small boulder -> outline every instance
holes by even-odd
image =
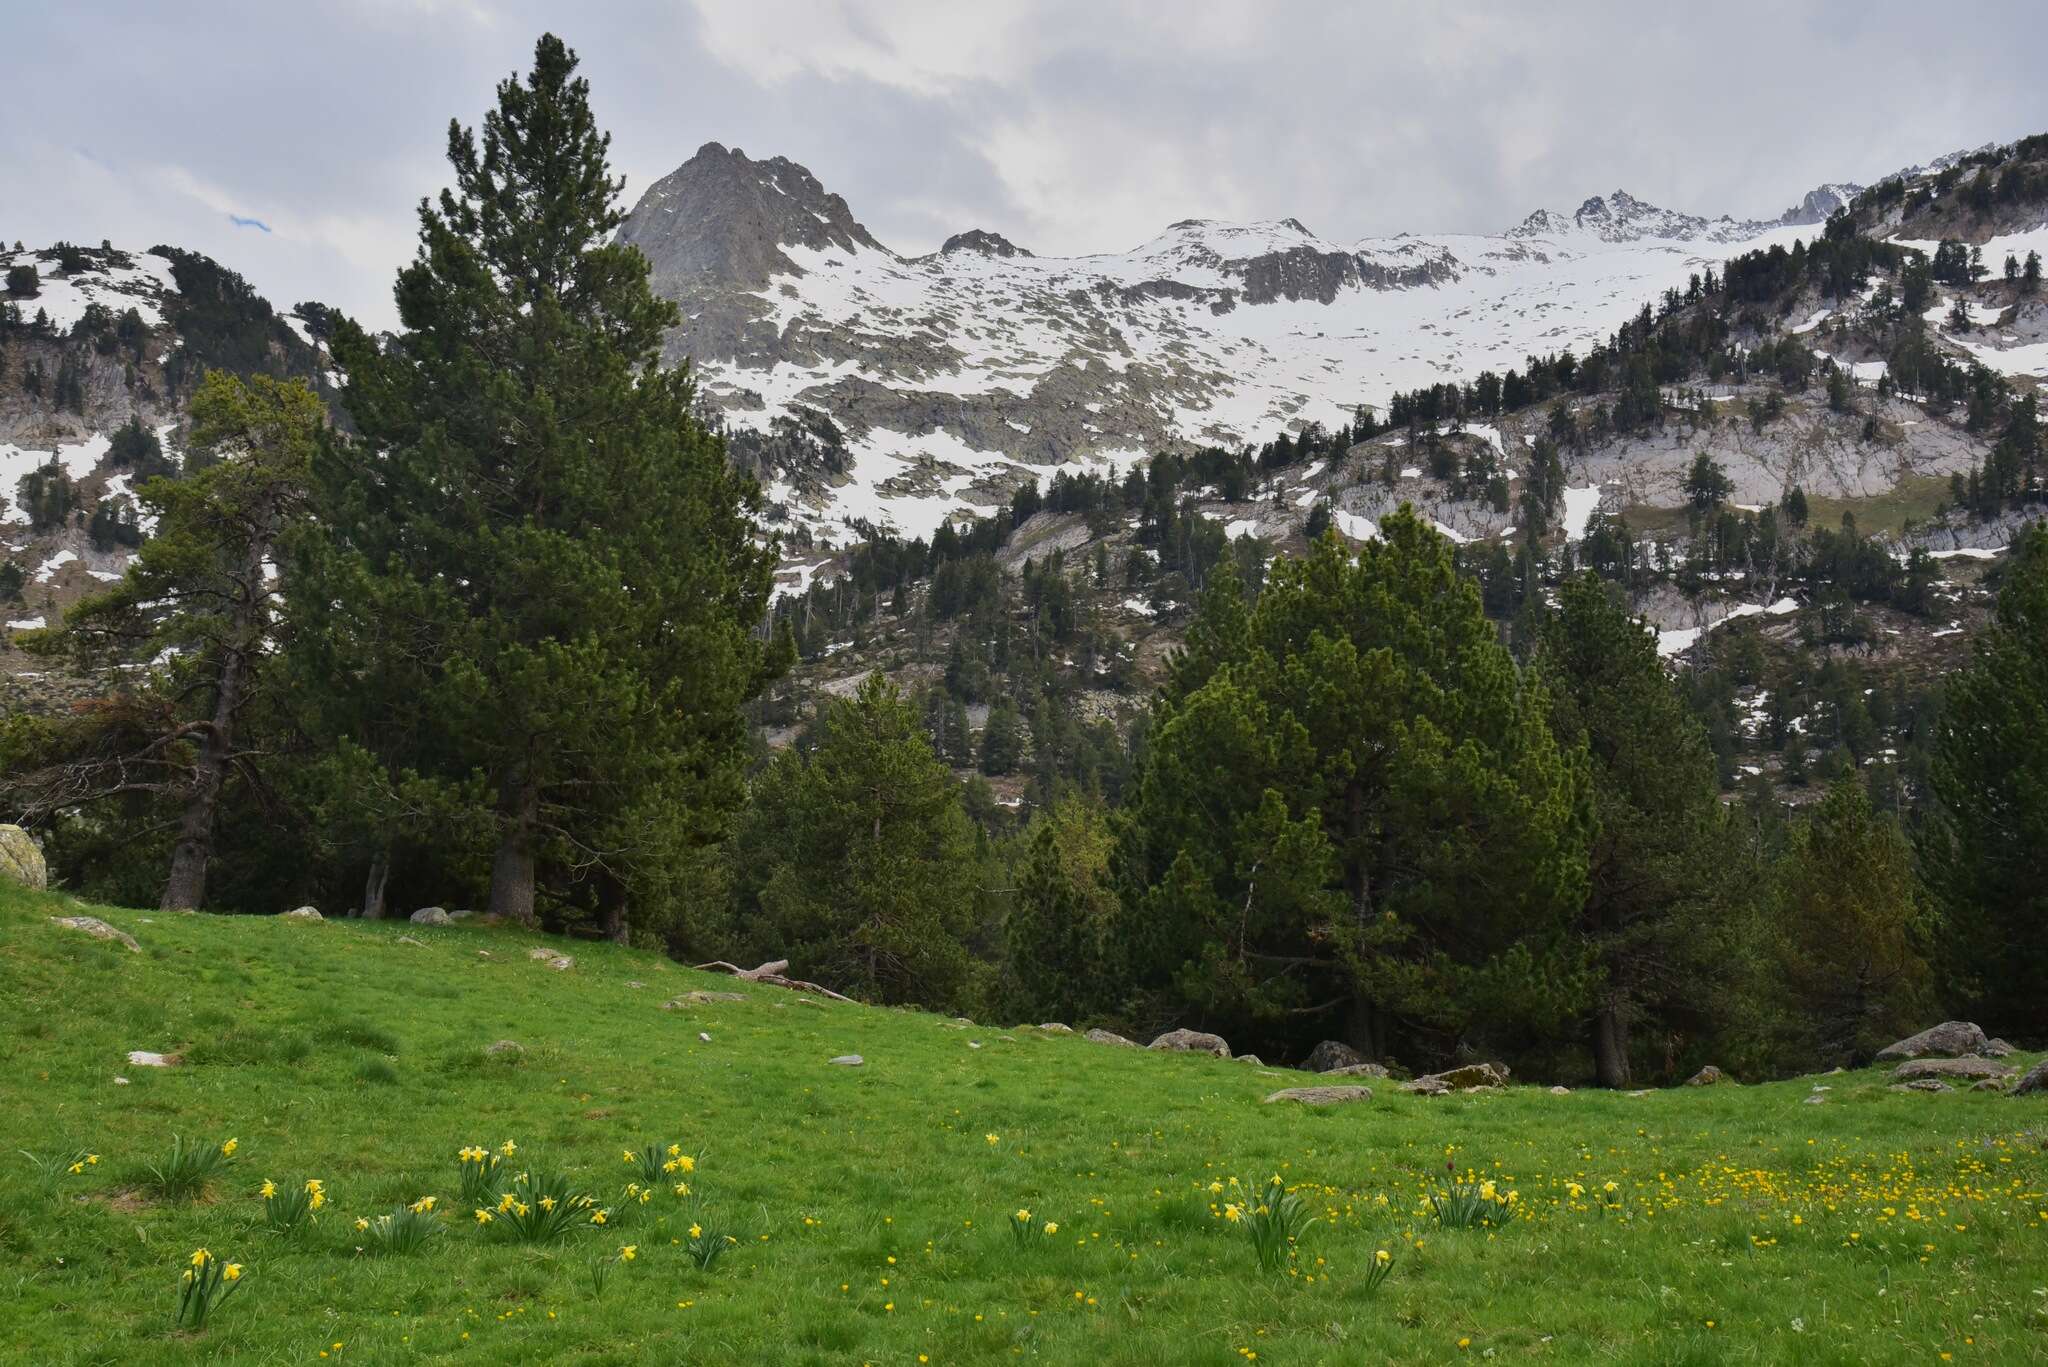
[[[501,1039],[486,1047],[484,1052],[488,1056],[503,1056],[520,1057],[524,1055],[525,1051],[522,1045],[511,1039]]]
[[[1401,1084],[1399,1089],[1404,1093],[1427,1096],[1438,1096],[1447,1094],[1453,1089],[1436,1076],[1423,1076]]]
[[[1235,1061],[1251,1064],[1255,1066],[1263,1066],[1263,1062],[1261,1058],[1254,1054],[1236,1055]]]
[[[1725,1075],[1716,1065],[1706,1065],[1684,1083],[1687,1087],[1701,1087],[1719,1084],[1727,1080]]]
[[[1416,1079],[1417,1082],[1436,1081],[1447,1091],[1461,1091],[1484,1087],[1506,1087],[1511,1072],[1506,1065],[1496,1062],[1483,1062],[1465,1065]]]
[[[1072,1028],[1064,1023],[1056,1022],[1047,1022],[1036,1027],[1042,1032],[1056,1034],[1073,1034]]]
[[[828,1061],[831,1065],[851,1067],[859,1067],[864,1065],[864,1058],[857,1054],[849,1054],[832,1058]]]
[[[409,918],[412,923],[417,925],[444,926],[452,923],[452,919],[446,910],[438,906],[429,906],[414,911]]]
[[[97,918],[88,916],[49,917],[54,924],[83,932],[97,939],[119,942],[134,952],[140,952],[140,945],[133,937]]]
[[[280,919],[308,922],[319,922],[325,919],[317,909],[309,905],[303,906],[280,913]]]
[[[566,971],[574,967],[575,961],[572,956],[560,955],[549,959],[547,966],[555,971]]]
[[[1961,1058],[1930,1058],[1907,1061],[1894,1070],[1894,1077],[1902,1081],[1931,1077],[1973,1079],[2003,1077],[2008,1072],[2004,1066],[1990,1059],[1965,1057]]]
[[[555,950],[542,946],[534,946],[529,949],[529,959],[537,961],[546,961],[557,957]]]
[[[1932,1056],[1955,1057],[1983,1055],[1989,1043],[1982,1030],[1973,1023],[1949,1020],[1881,1049],[1876,1056],[1879,1061],[1914,1059]]]
[[[677,1010],[685,1007],[730,1002],[746,1002],[746,997],[742,994],[732,992],[693,990],[663,1003],[662,1010]]]
[[[2006,1057],[2016,1052],[2014,1046],[2001,1038],[1991,1038],[1982,1051],[1984,1056],[1994,1058],[2001,1058]]]
[[[1826,1096],[1816,1093],[1802,1099],[1802,1104],[1811,1105],[1821,1105],[1826,1103]]]
[[[1273,1092],[1264,1098],[1265,1104],[1289,1101],[1311,1106],[1324,1106],[1356,1102],[1369,1101],[1372,1096],[1371,1090],[1363,1086],[1346,1086],[1326,1085],[1284,1089]]]
[[[0,877],[39,891],[47,889],[48,874],[44,856],[33,838],[20,825],[0,824]]]
[[[625,986],[629,989],[639,990],[645,987],[645,982],[638,980],[627,980]]]
[[[426,947],[425,942],[419,940],[415,937],[408,935],[402,935],[397,938],[396,943],[406,945],[417,947]]]
[[[131,1066],[161,1068],[174,1066],[178,1060],[173,1056],[155,1052],[140,1050],[131,1050],[126,1057]]]
[[[1379,1079],[1388,1079],[1391,1075],[1389,1070],[1385,1065],[1375,1062],[1360,1062],[1326,1070],[1327,1076],[1338,1077],[1367,1077]]]
[[[488,950],[478,949],[476,953],[477,958],[481,960],[492,960],[495,956]]]
[[[1085,1032],[1084,1039],[1095,1043],[1130,1048],[1138,1047],[1135,1042],[1109,1031],[1099,1028],[1092,1028]]]
[[[1302,1071],[1329,1073],[1360,1064],[1366,1061],[1357,1050],[1341,1042],[1327,1039],[1318,1043],[1310,1052],[1302,1064]]]
[[[1954,1090],[1951,1086],[1934,1078],[1919,1078],[1911,1081],[1892,1084],[1888,1089],[1895,1092],[1915,1092],[1950,1093]]]
[[[2005,1090],[2004,1079],[1984,1078],[1973,1082],[1969,1090],[1979,1092],[2001,1092]]]
[[[1554,1085],[1549,1089],[1549,1093],[1554,1096],[1562,1096],[1571,1094],[1571,1089],[1561,1085]]]
[[[2010,1090],[2009,1095],[2015,1096],[2048,1092],[2048,1058],[2044,1058],[2031,1067]]]
[[[1151,1050],[1174,1052],[1200,1052],[1224,1059],[1230,1058],[1231,1052],[1227,1042],[1217,1035],[1186,1029],[1175,1029],[1160,1035],[1148,1046]]]

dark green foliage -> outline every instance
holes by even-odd
[[[1943,715],[1936,726],[1931,781],[1937,812],[1922,834],[1921,849],[1931,891],[1948,918],[1953,970],[1964,990],[1976,998],[1984,1027],[2028,1039],[2048,1038],[2048,800],[2048,527],[2038,523],[2017,538],[1999,595],[1996,621],[1977,643],[1971,664],[1948,681]]]
[[[1126,988],[1125,967],[1118,935],[1120,907],[1112,879],[1113,834],[1108,811],[1098,802],[1069,797],[1043,811],[1023,834],[1023,851],[1014,875],[1016,892],[1007,921],[1004,1005],[1021,1020],[1083,1022],[1116,1015]]]

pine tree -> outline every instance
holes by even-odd
[[[1950,679],[1935,734],[1930,779],[1936,803],[1935,817],[1922,832],[1920,849],[1931,891],[1946,914],[1954,951],[1951,971],[1979,1002],[1978,1013],[1986,1028],[2030,1039],[2048,1037],[2048,935],[2048,684],[2048,525],[2036,524],[2015,540],[1999,596],[1996,620],[1977,642],[1971,664]]]
[[[153,479],[140,495],[158,517],[155,534],[142,546],[121,583],[73,607],[61,629],[33,647],[91,670],[141,670],[140,679],[50,737],[39,763],[14,781],[21,806],[44,813],[137,791],[157,794],[175,806],[176,838],[160,904],[167,910],[197,908],[204,903],[222,790],[234,771],[249,762],[242,735],[242,718],[267,678],[275,639],[273,555],[305,509],[310,458],[325,415],[319,401],[301,381],[288,384],[260,376],[243,381],[213,370],[190,403],[193,447],[215,449],[219,458],[179,480]]]
[[[451,778],[480,773],[492,792],[497,826],[488,906],[511,920],[533,924],[543,861],[556,911],[597,916],[623,934],[625,900],[639,893],[643,919],[665,915],[662,874],[683,851],[716,837],[738,794],[745,735],[740,709],[778,666],[754,630],[764,616],[774,555],[752,539],[759,494],[726,466],[722,444],[695,420],[690,376],[656,368],[661,337],[680,315],[649,291],[646,258],[613,240],[619,195],[573,54],[551,34],[540,39],[530,75],[503,82],[480,135],[451,123],[447,147],[456,185],[420,208],[420,252],[397,280],[401,334],[381,347],[348,320],[336,323],[334,350],[348,376],[342,399],[358,430],[322,460],[320,522],[329,538],[305,554],[303,604],[312,629],[405,652],[427,665],[423,716],[450,748]],[[383,699],[405,671],[384,658],[360,661],[361,683]],[[402,641],[374,623],[404,623]]]
[[[1108,812],[1096,801],[1068,796],[1036,815],[1023,838],[1023,856],[1015,878],[1017,891],[1005,928],[1007,953],[1004,994],[1013,1013],[1028,1019],[1072,1021],[1092,1019],[1114,1011],[1123,985],[1118,939],[1119,909],[1111,871],[1114,840]]]
[[[1589,573],[1561,586],[1557,611],[1544,622],[1536,670],[1552,704],[1552,727],[1563,745],[1585,744],[1590,754],[1595,825],[1589,856],[1587,896],[1579,917],[1579,934],[1595,955],[1602,977],[1595,994],[1591,1034],[1598,1078],[1603,1087],[1626,1087],[1632,1082],[1631,1035],[1645,1025],[1707,1015],[1725,985],[1731,950],[1715,895],[1717,839],[1721,827],[1715,759],[1705,733],[1662,666],[1652,632],[1631,616],[1619,597]]]
[[[825,982],[876,1000],[959,1010],[970,1005],[976,984],[966,942],[977,918],[981,870],[973,834],[952,775],[934,756],[913,708],[880,674],[873,674],[850,699],[833,700],[817,719],[815,745],[806,755],[793,748],[780,752],[760,777],[727,851],[740,923],[753,929],[759,949],[788,958]]]
[[[1228,574],[1208,596],[1154,708],[1118,867],[1131,915],[1130,950],[1162,1015],[1186,1010],[1278,1040],[1336,1033],[1372,1054],[1394,1047],[1397,1021],[1432,1034],[1500,1039],[1511,1029],[1552,1028],[1580,1008],[1587,974],[1566,932],[1584,902],[1588,805],[1584,751],[1561,751],[1550,735],[1542,690],[1525,684],[1483,613],[1477,585],[1457,572],[1451,545],[1404,508],[1354,557],[1331,535],[1301,560],[1280,561],[1249,611]]]

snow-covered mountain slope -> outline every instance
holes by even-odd
[[[655,288],[679,302],[686,321],[669,340],[668,359],[694,361],[706,396],[735,427],[763,429],[778,415],[809,408],[827,413],[847,436],[845,471],[822,479],[770,471],[770,496],[823,542],[850,539],[849,518],[926,536],[946,517],[988,510],[1018,482],[1065,463],[1112,469],[1164,448],[1259,441],[1309,422],[1333,423],[1400,390],[1520,366],[1526,356],[1601,342],[1644,305],[1712,263],[1758,246],[1805,237],[1857,187],[1823,185],[1777,221],[1711,220],[1661,209],[1621,192],[1586,200],[1574,214],[1540,211],[1501,235],[1410,235],[1334,243],[1292,218],[1241,224],[1187,219],[1128,252],[1068,258],[1036,256],[989,232],[960,233],[931,255],[908,258],[884,246],[804,168],[781,158],[758,162],[713,142],[648,190],[620,232],[651,258]]]

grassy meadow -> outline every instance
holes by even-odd
[[[1402,1362],[2048,1362],[2048,1098],[1890,1093],[1882,1072],[1627,1096],[1534,1087],[1427,1100],[1378,1082],[1371,1101],[1317,1110],[1261,1099],[1309,1078],[1252,1064],[1106,1047],[1069,1035],[842,1004],[692,970],[605,944],[546,942],[576,959],[564,972],[528,956],[544,938],[500,928],[248,919],[93,908],[0,886],[0,1277],[0,1358],[27,1363],[347,1362],[1284,1364]],[[1260,1269],[1251,1236],[1263,1183],[1277,1175],[1311,1219],[1273,1271]],[[202,1328],[174,1326],[185,1271],[198,1248],[239,1273]],[[1455,1170],[1513,1216],[1470,1228],[1442,1228],[1428,1207]],[[174,1136],[217,1168],[188,1200],[160,1190]],[[268,1227],[265,1181],[289,1199],[311,1180],[323,1201],[286,1233]],[[411,1252],[386,1249],[358,1222],[416,1205]],[[141,954],[49,923],[84,910],[136,936]],[[565,1232],[524,1242],[545,1189]],[[130,1049],[182,1056],[168,1069],[130,1065]],[[689,991],[744,995],[664,1011]]]

